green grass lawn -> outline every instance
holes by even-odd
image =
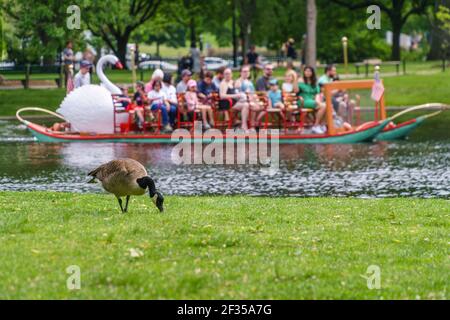
[[[448,261],[449,205],[447,200],[391,199],[372,200],[320,198],[314,199],[235,197],[166,197],[166,213],[160,214],[147,197],[132,198],[129,214],[120,214],[115,198],[109,195],[38,192],[27,193],[1,192],[0,197],[0,241],[2,245],[0,264],[0,299],[27,298],[39,299],[54,298],[73,299],[94,298],[181,299],[412,299],[448,299]],[[66,267],[77,264],[81,270],[81,290],[69,291],[66,287]],[[381,267],[381,290],[369,290],[364,276],[369,265]]]

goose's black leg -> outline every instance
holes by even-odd
[[[124,213],[124,210],[122,204],[122,199],[118,197],[117,197],[121,210],[122,213]]]
[[[124,212],[126,213],[128,209],[128,205],[130,197],[128,194],[126,197],[126,202]]]

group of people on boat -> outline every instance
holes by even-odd
[[[181,113],[183,121],[192,121],[194,113],[200,114],[204,129],[215,127],[214,112],[222,112],[226,122],[232,114],[240,114],[240,117],[233,117],[235,121],[234,126],[239,126],[242,130],[257,129],[262,126],[262,121],[268,112],[278,113],[283,120],[295,121],[299,109],[308,110],[313,115],[311,133],[322,134],[328,130],[324,124],[326,109],[323,85],[330,82],[339,80],[335,66],[331,65],[326,66],[325,73],[317,79],[315,69],[309,66],[305,66],[300,77],[294,69],[287,69],[282,85],[273,75],[273,64],[266,64],[263,68],[263,74],[254,84],[251,80],[251,65],[242,65],[238,79],[233,79],[233,71],[229,68],[222,68],[213,73],[208,71],[204,73],[199,81],[194,80],[191,71],[186,69],[181,72],[180,81],[174,86],[172,75],[159,69],[154,71],[148,83],[138,82],[133,97],[129,97],[127,87],[122,87],[123,94],[115,100],[121,102],[124,109],[134,114],[137,127],[142,130],[146,114],[153,119],[155,111],[161,113],[163,132],[170,132],[177,127],[180,118],[176,114]],[[348,93],[336,90],[333,94],[333,103],[335,126],[347,130],[352,130],[352,126],[344,119],[355,105],[355,101],[350,99]],[[152,111],[147,114],[145,110]]]

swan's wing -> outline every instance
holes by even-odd
[[[87,85],[76,89],[66,96],[57,112],[64,116],[71,124],[73,130],[83,132],[110,133],[114,133],[114,109],[111,94],[108,90],[96,85]]]

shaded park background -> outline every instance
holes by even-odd
[[[213,54],[224,53],[236,57],[246,53],[250,45],[255,44],[265,52],[278,55],[284,42],[289,38],[295,39],[297,51],[308,52],[307,62],[313,62],[317,58],[321,63],[343,62],[341,38],[346,35],[349,40],[349,61],[358,61],[374,57],[384,60],[401,60],[422,61],[426,59],[436,60],[448,57],[449,45],[450,13],[448,0],[414,0],[408,1],[386,0],[373,1],[327,0],[164,0],[79,1],[1,0],[0,5],[1,25],[0,54],[1,58],[14,61],[18,64],[31,63],[54,64],[68,39],[75,41],[75,50],[83,50],[88,44],[99,51],[102,47],[109,49],[124,62],[128,43],[140,43],[142,50],[157,56],[165,55],[177,56],[187,52],[187,47],[194,46]],[[365,24],[370,15],[366,12],[368,5],[378,5],[381,11],[381,30],[369,30]],[[66,26],[68,16],[67,7],[75,4],[81,8],[81,29],[69,30]],[[400,49],[400,33],[422,39],[415,50]],[[386,44],[386,31],[392,31],[393,45]]]

